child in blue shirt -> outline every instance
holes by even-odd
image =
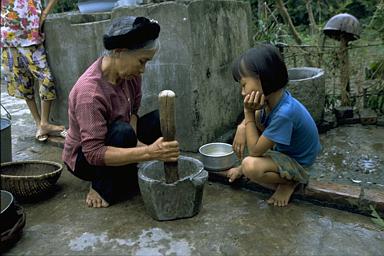
[[[233,149],[242,161],[241,165],[226,171],[230,182],[244,175],[252,181],[276,191],[267,202],[273,205],[282,207],[287,205],[292,194],[299,183],[308,183],[308,167],[313,164],[321,148],[317,128],[313,119],[305,107],[284,88],[288,82],[288,75],[286,66],[277,48],[269,44],[263,44],[253,48],[249,49],[234,62],[232,72],[234,79],[241,84],[241,93],[244,98],[244,119],[237,129],[233,144]],[[244,149],[247,145],[249,155],[243,159]]]

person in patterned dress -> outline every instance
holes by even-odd
[[[48,14],[58,0],[50,0],[45,9],[43,8],[41,0],[1,0],[1,34],[2,76],[1,74],[2,84],[6,84],[9,95],[26,100],[27,105],[34,119],[37,129],[35,137],[40,141],[45,141],[50,134],[60,135],[64,137],[66,133],[64,126],[49,124],[49,117],[52,101],[56,99],[56,92],[53,78],[48,64],[46,51],[43,44],[44,40],[44,35],[42,29],[45,20]],[[39,94],[41,102],[41,109],[39,110],[35,97],[34,86],[36,80],[39,85]]]

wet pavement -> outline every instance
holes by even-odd
[[[367,125],[355,124],[353,125],[343,125],[329,131],[325,134],[321,134],[321,142],[323,149],[314,166],[316,171],[312,173],[312,177],[317,180],[330,180],[338,183],[349,184],[357,184],[366,188],[374,188],[384,190],[384,127],[380,127],[373,125]]]
[[[175,255],[368,255],[382,255],[384,250],[384,231],[367,216],[310,203],[304,200],[294,199],[288,207],[282,209],[269,206],[265,201],[271,194],[252,191],[210,181],[206,183],[201,212],[192,218],[173,221],[159,222],[154,220],[148,215],[140,196],[104,209],[91,209],[85,206],[84,199],[89,187],[88,183],[77,179],[64,170],[51,197],[35,203],[22,203],[28,219],[21,240],[5,255]],[[313,181],[355,186],[383,191],[383,157],[384,127],[352,125],[336,128],[321,136],[324,149],[313,174]],[[12,114],[12,149],[14,161],[35,159],[55,161],[61,163],[61,148],[48,143],[37,143],[34,138],[35,130],[32,119],[23,101],[8,97],[2,87],[1,102]]]

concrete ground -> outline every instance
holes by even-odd
[[[84,199],[89,187],[88,183],[77,179],[64,170],[51,197],[35,203],[22,203],[28,219],[21,238],[5,255],[360,255],[384,255],[384,231],[367,216],[313,204],[303,200],[294,199],[287,208],[274,208],[265,203],[270,193],[262,193],[230,186],[210,181],[206,183],[201,210],[198,215],[188,219],[160,222],[153,220],[148,214],[140,196],[104,209],[91,209],[85,206]],[[13,161],[38,159],[55,161],[61,163],[61,148],[48,143],[39,143],[34,140],[34,126],[23,101],[8,98],[2,87],[1,101],[12,114],[12,143]],[[353,147],[366,149],[363,139]],[[344,181],[340,175],[348,176],[345,172],[331,180],[335,182],[339,179]],[[378,161],[378,171],[382,171],[382,162]],[[315,179],[326,179],[320,173]],[[379,134],[383,134],[383,128],[379,128]],[[383,184],[380,179],[375,185]],[[331,134],[333,139],[340,138]],[[380,150],[380,145],[374,146]],[[374,143],[383,143],[378,140]]]

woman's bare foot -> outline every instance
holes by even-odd
[[[273,204],[275,206],[283,207],[288,205],[289,201],[290,198],[294,191],[296,187],[299,183],[296,182],[294,183],[279,184],[275,192],[271,197],[271,198],[267,200],[268,205],[269,204]]]
[[[35,137],[38,141],[43,142],[47,140],[48,139],[48,135],[47,134],[43,134],[42,130],[38,127]]]
[[[42,134],[47,135],[51,133],[57,133],[61,132],[65,130],[65,127],[60,125],[46,124],[41,124],[40,129]]]
[[[239,167],[235,167],[230,169],[226,171],[226,176],[229,180],[230,184],[231,183],[242,176],[243,174],[241,168],[241,166],[237,166]]]
[[[86,199],[86,203],[88,207],[99,208],[105,208],[109,206],[109,205],[95,190],[91,187],[90,186],[90,190],[88,194],[87,195]]]

